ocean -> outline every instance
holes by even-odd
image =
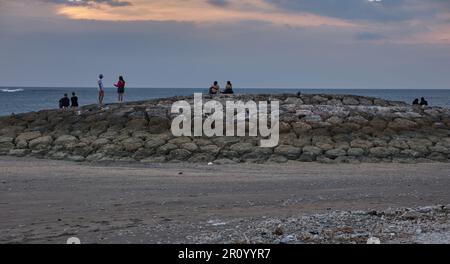
[[[97,88],[38,88],[26,87],[22,88],[0,87],[0,116],[8,115],[12,113],[19,113],[57,108],[59,99],[66,93],[70,94],[74,91],[79,98],[80,105],[92,104],[97,102]],[[450,90],[412,89],[329,89],[259,89],[255,88],[247,89],[242,89],[236,88],[234,92],[243,94],[254,93],[296,93],[299,91],[306,93],[347,94],[376,97],[391,100],[402,101],[410,103],[416,98],[425,97],[432,106],[439,106],[450,107]],[[195,92],[206,93],[208,89],[202,88],[126,88],[125,101],[133,101],[176,96],[184,96],[191,95]],[[104,103],[117,102],[115,89],[105,89],[105,96]]]

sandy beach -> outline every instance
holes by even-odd
[[[0,243],[65,243],[68,237],[76,236],[84,243],[259,243],[278,243],[283,239],[302,242],[298,236],[294,239],[288,236],[287,230],[295,234],[296,223],[314,218],[314,227],[302,227],[315,231],[322,221],[317,220],[319,216],[329,220],[337,216],[344,217],[339,211],[352,211],[356,217],[364,209],[374,218],[380,212],[397,208],[414,208],[442,204],[450,204],[449,178],[450,164],[439,163],[419,164],[329,164],[290,162],[286,164],[264,164],[215,165],[178,163],[160,164],[118,163],[100,163],[94,164],[24,158],[0,157]],[[426,217],[430,210],[418,211],[416,218],[403,219],[400,225],[415,228],[425,222],[434,236],[421,242],[448,242],[449,212],[441,208],[438,217]],[[386,243],[420,243],[417,237],[406,236],[404,231],[401,237],[392,236]],[[352,228],[349,222],[340,224],[357,232],[357,224]],[[354,239],[340,242],[347,243],[362,241]],[[331,221],[327,227],[332,228],[336,221]],[[369,235],[379,231],[365,230]],[[380,222],[395,220],[388,217]],[[278,227],[285,231],[276,233]],[[339,242],[335,241],[316,241],[321,242]],[[422,226],[420,231],[426,232]]]

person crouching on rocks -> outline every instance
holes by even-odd
[[[60,109],[64,109],[63,110],[67,109],[70,105],[70,101],[67,94],[64,94],[64,97],[59,100],[59,105]]]
[[[417,98],[413,101],[412,105],[414,106],[418,106],[419,104],[419,99]]]
[[[117,84],[114,84],[115,87],[117,87],[118,99],[119,102],[123,102],[123,97],[125,90],[125,82],[123,76],[119,76],[119,80]]]

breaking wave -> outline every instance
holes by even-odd
[[[25,90],[23,89],[0,89],[1,92],[13,93],[18,92],[22,92]]]

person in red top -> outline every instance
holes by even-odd
[[[123,101],[123,97],[125,90],[125,82],[123,77],[121,76],[119,76],[119,80],[117,84],[114,84],[115,87],[117,87],[118,99],[119,102],[121,102]]]

